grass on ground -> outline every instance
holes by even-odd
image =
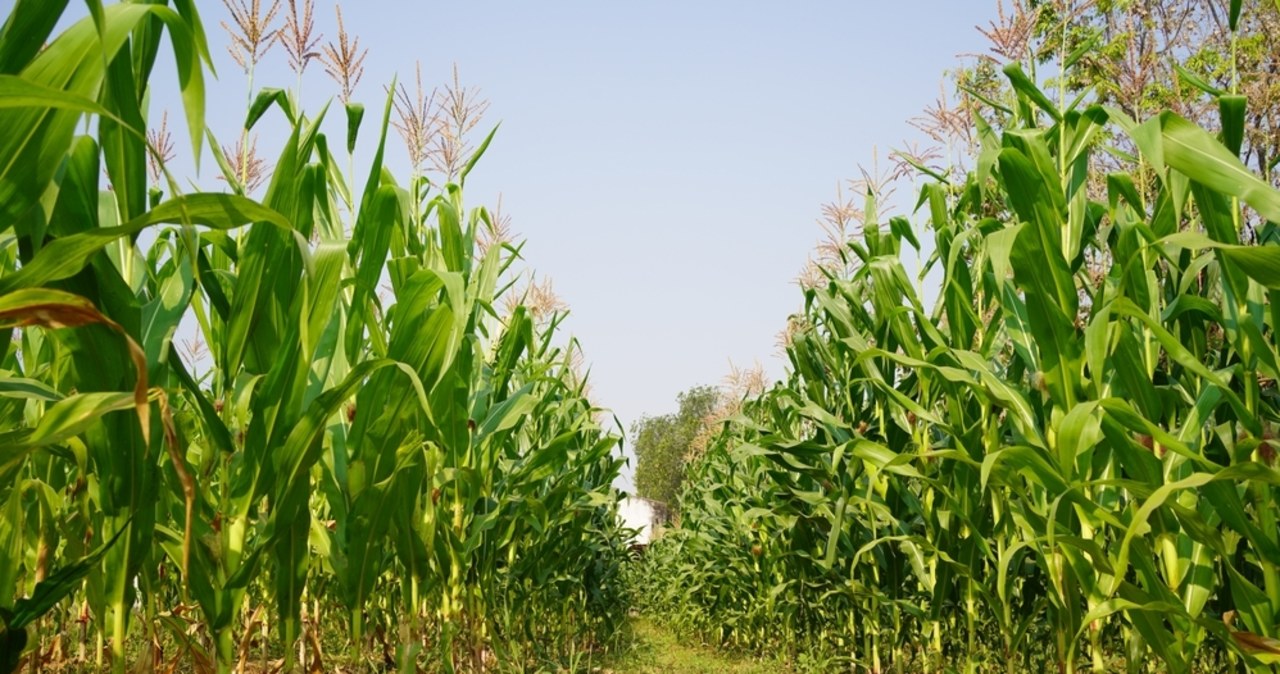
[[[718,651],[712,646],[699,643],[684,643],[672,633],[648,618],[640,617],[632,620],[632,645],[600,668],[601,672],[613,674],[773,674],[789,669],[780,661],[760,661]]]

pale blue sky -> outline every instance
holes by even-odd
[[[479,87],[491,103],[484,126],[502,122],[497,138],[469,182],[468,202],[492,204],[499,192],[531,267],[550,278],[573,312],[566,326],[584,345],[598,402],[612,409],[627,427],[641,415],[671,411],[677,393],[694,385],[720,382],[731,360],[743,366],[759,360],[775,378],[785,367],[775,348],[775,337],[802,299],[793,281],[819,237],[819,205],[833,197],[837,181],[856,176],[858,165],[922,135],[906,123],[937,98],[944,72],[958,63],[958,55],[983,51],[985,39],[974,29],[994,17],[995,0],[899,0],[895,2],[672,2],[401,2],[368,0],[344,3],[345,28],[370,50],[357,96],[371,111],[363,133],[370,137],[392,76],[411,81],[418,60],[427,86],[445,82],[456,62],[465,84]],[[246,79],[225,51],[227,12],[219,1],[199,0],[219,71],[208,100],[210,124],[225,144],[234,140],[244,109]],[[258,69],[256,85],[293,87],[295,78],[278,46]],[[315,61],[303,80],[308,108],[314,110],[337,90]],[[173,70],[162,64],[153,108],[171,108],[171,128],[179,124]],[[326,41],[337,37],[332,1],[316,5],[316,25]],[[408,174],[405,150],[393,139],[390,163],[400,177]],[[266,125],[258,145],[271,157],[277,150]],[[216,168],[206,159],[202,182],[209,185]],[[179,136],[178,153],[190,154],[185,137]],[[13,0],[0,0],[6,16]],[[330,135],[344,137],[335,123]]]

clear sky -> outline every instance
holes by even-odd
[[[500,192],[514,230],[528,241],[524,253],[530,267],[553,280],[558,294],[572,308],[567,327],[584,345],[598,402],[612,409],[626,427],[642,415],[673,411],[677,393],[697,384],[720,382],[730,364],[762,363],[773,378],[784,373],[775,338],[802,299],[794,280],[821,233],[815,222],[821,204],[834,196],[837,182],[858,175],[858,166],[922,136],[906,123],[937,98],[944,72],[958,63],[958,56],[986,48],[976,29],[995,16],[995,0],[899,0],[895,2],[618,1],[466,2],[350,0],[343,7],[346,29],[369,49],[364,78],[355,97],[370,109],[364,133],[370,135],[393,76],[411,82],[418,61],[427,87],[445,82],[456,62],[464,84],[479,87],[491,103],[484,126],[502,123],[498,136],[467,185],[470,204],[491,204]],[[224,50],[229,39],[218,23],[231,20],[221,2],[199,0],[219,71],[208,100],[209,124],[225,143],[233,142],[245,108],[246,79]],[[170,128],[183,128],[172,66],[161,65],[153,109],[170,109]],[[295,86],[282,49],[275,47],[256,73],[258,86]],[[338,90],[314,61],[303,77],[308,108],[314,110]],[[326,43],[337,35],[332,1],[316,4],[316,26]],[[393,138],[390,163],[400,177],[408,174],[406,151]],[[279,149],[266,125],[258,144],[269,158]],[[206,157],[201,182],[208,185],[217,168]],[[176,134],[179,155],[191,153],[184,135]],[[7,16],[13,0],[0,0],[0,9]]]

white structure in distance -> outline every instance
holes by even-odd
[[[668,510],[666,505],[660,502],[633,495],[629,495],[622,500],[618,507],[618,515],[623,526],[637,531],[632,540],[632,546],[647,546],[660,535],[668,520]]]

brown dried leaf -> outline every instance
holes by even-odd
[[[0,297],[0,328],[25,327],[36,326],[55,330],[101,324],[120,334],[126,341],[130,357],[137,372],[137,380],[134,391],[134,400],[144,442],[150,442],[150,410],[148,398],[147,363],[145,353],[137,342],[117,323],[103,314],[86,298],[62,291],[42,288],[30,288],[12,292]]]

